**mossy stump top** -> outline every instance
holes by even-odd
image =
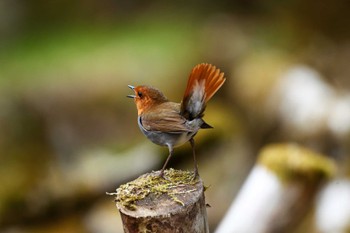
[[[164,177],[160,177],[158,171],[145,174],[130,182],[121,185],[112,195],[116,196],[116,205],[120,212],[122,219],[125,232],[208,232],[207,220],[205,203],[203,182],[199,177],[195,178],[193,172],[170,169],[164,172]]]
[[[279,144],[272,144],[263,148],[260,153],[258,159],[259,164],[263,165],[276,174],[282,181],[286,182],[298,180],[308,182],[314,182],[319,181],[333,177],[336,172],[336,166],[333,160],[324,155],[315,152],[302,146],[292,143],[283,143]]]

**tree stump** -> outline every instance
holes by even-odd
[[[120,186],[115,192],[110,195],[116,195],[116,205],[121,215],[124,231],[126,233],[152,232],[173,233],[178,232],[205,233],[209,232],[207,220],[206,208],[203,182],[199,177],[195,178],[192,172],[182,171],[171,169],[165,171],[164,178],[159,177],[159,171],[145,174],[135,180]]]
[[[257,163],[253,168],[251,172],[234,201],[231,205],[226,215],[216,230],[215,233],[240,233],[244,232],[255,233],[262,233],[291,232],[295,231],[305,217],[310,211],[314,202],[315,197],[325,181],[333,176],[336,172],[336,165],[333,160],[306,148],[293,144],[272,144],[265,147],[259,154]]]

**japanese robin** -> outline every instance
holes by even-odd
[[[138,125],[143,134],[154,143],[159,145],[168,147],[169,154],[161,170],[159,175],[163,176],[164,171],[173,153],[173,148],[181,145],[188,141],[191,143],[194,162],[194,176],[198,177],[198,168],[196,159],[194,137],[199,129],[213,128],[203,120],[204,112],[207,103],[223,84],[225,81],[224,73],[211,64],[199,64],[193,68],[190,74],[185,92],[181,103],[170,102],[161,91],[153,87],[144,85],[135,87],[128,85],[134,92],[134,95],[128,95],[129,98],[133,98],[137,108],[138,114]]]

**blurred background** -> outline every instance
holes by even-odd
[[[200,174],[206,185],[211,186],[206,192],[206,201],[212,206],[208,210],[210,229],[215,229],[255,163],[258,152],[264,145],[275,142],[297,142],[335,160],[339,167],[339,175],[348,179],[350,174],[349,151],[350,113],[350,34],[349,1],[329,0],[318,2],[309,0],[263,1],[259,0],[182,1],[57,0],[53,1],[31,0],[0,0],[0,232],[12,233],[67,232],[115,233],[122,232],[121,220],[111,196],[107,196],[105,192],[113,192],[120,184],[152,170],[159,170],[167,155],[167,149],[156,146],[146,139],[138,129],[136,108],[132,100],[124,97],[132,92],[126,85],[148,84],[161,89],[169,99],[180,103],[190,71],[196,64],[205,62],[214,64],[226,73],[227,81],[207,107],[205,119],[214,129],[201,131],[196,137]],[[176,149],[169,166],[180,169],[192,169],[191,147],[187,145]],[[301,232],[319,232],[307,223]]]

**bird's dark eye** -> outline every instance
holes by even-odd
[[[140,92],[137,93],[140,98],[142,98],[143,95],[142,92],[138,91]]]

